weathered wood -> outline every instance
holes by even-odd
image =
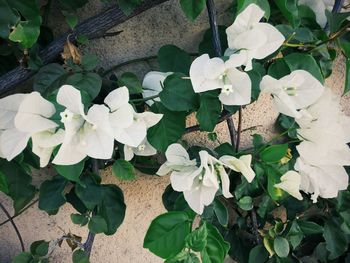
[[[124,15],[122,11],[116,5],[108,9],[103,12],[84,21],[77,26],[74,31],[67,32],[56,39],[45,48],[40,51],[39,55],[45,65],[54,61],[59,55],[63,51],[63,47],[68,37],[71,41],[78,35],[84,35],[91,39],[104,35],[103,33],[117,25],[147,10],[169,0],[144,0],[142,4],[129,16]],[[0,77],[0,95],[9,91],[35,74],[35,71],[30,70],[23,67],[19,66]]]

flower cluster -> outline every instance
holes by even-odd
[[[93,104],[85,114],[85,108],[80,91],[69,85],[64,85],[58,91],[56,101],[61,112],[56,112],[55,104],[45,99],[37,91],[29,94],[17,94],[9,96],[0,100],[0,156],[10,161],[24,150],[31,137],[33,153],[40,157],[40,166],[43,167],[47,165],[56,146],[61,145],[53,160],[53,164],[70,165],[80,162],[87,156],[98,159],[111,159],[114,149],[114,139],[123,144],[126,159],[131,159],[134,153],[141,155],[153,155],[155,151],[153,147],[149,145],[146,139],[147,129],[160,121],[162,115],[149,112],[137,113],[129,103],[129,93],[126,87],[119,88],[111,92],[104,100],[104,105]]]
[[[242,155],[239,159],[232,156],[225,155],[218,159],[210,155],[207,151],[203,150],[199,152],[200,161],[199,165],[195,159],[191,160],[186,150],[179,144],[172,144],[167,149],[166,154],[167,162],[164,163],[157,172],[158,175],[162,176],[171,172],[171,185],[175,191],[183,192],[185,200],[187,201],[189,205],[196,213],[201,214],[203,213],[204,206],[210,205],[213,201],[218,190],[221,189],[223,195],[227,198],[233,197],[229,190],[230,184],[229,177],[225,169],[226,168],[239,172],[250,182],[254,179],[255,175],[254,171],[250,168],[252,157],[251,155]]]

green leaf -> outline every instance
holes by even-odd
[[[25,171],[21,166],[14,162],[8,162],[4,159],[0,159],[0,169],[4,177],[1,177],[6,180],[7,190],[8,188],[8,194],[14,202],[14,208],[16,214],[28,204],[33,198],[35,194],[35,187],[31,183],[32,178]]]
[[[48,214],[53,215],[51,214],[56,214],[58,210],[62,205],[66,203],[66,200],[64,194],[64,190],[68,181],[64,178],[60,176],[55,176],[52,180],[48,180],[43,183],[42,184],[40,188],[39,197],[39,209],[46,211]]]
[[[16,256],[15,257],[12,261],[12,263],[32,263],[33,261],[33,255],[32,257],[31,253],[27,252],[23,252],[21,253]]]
[[[0,38],[7,39],[9,35],[10,31],[10,28],[15,25],[18,19],[17,15],[15,13],[11,8],[9,5],[7,0],[0,0]]]
[[[124,202],[124,197],[122,192],[120,188],[115,185],[102,185],[103,198],[101,203],[98,207],[99,212],[98,215],[102,216],[105,220],[107,224],[107,230],[103,233],[106,235],[113,235],[117,230],[124,220],[125,216],[125,212],[126,206]]]
[[[286,238],[280,237],[279,236],[274,239],[274,250],[279,257],[283,258],[288,256],[290,251],[290,249],[288,241]]]
[[[136,179],[134,167],[128,161],[121,159],[119,159],[115,161],[112,168],[113,174],[118,178],[122,180],[130,181]]]
[[[241,198],[238,203],[239,207],[244,210],[247,211],[251,210],[253,207],[253,199],[249,196],[245,196]]]
[[[161,72],[179,72],[188,75],[191,64],[191,57],[183,50],[173,45],[166,45],[162,47],[161,47],[158,53],[158,58],[157,58]]]
[[[280,144],[278,145],[272,145],[265,148],[260,154],[261,160],[267,163],[275,163],[280,161],[287,153],[288,148],[288,144]]]
[[[123,11],[125,15],[129,15],[133,12],[135,8],[139,6],[142,1],[143,0],[117,0],[118,5],[122,11]]]
[[[224,262],[224,260],[229,250],[230,246],[223,238],[222,236],[217,229],[213,226],[209,224],[207,224],[207,230],[208,234],[207,239],[207,243],[204,249],[201,253],[202,262],[207,263],[207,262],[218,263]]]
[[[275,184],[280,183],[280,180],[281,174],[271,167],[268,167],[267,172],[268,178],[268,192],[270,196],[273,200],[278,200],[283,196],[283,192],[281,189],[274,187]]]
[[[214,212],[219,222],[222,226],[227,226],[229,217],[227,208],[226,207],[220,200],[221,199],[216,198],[214,201]]]
[[[75,192],[75,188],[76,187],[72,188],[68,194],[66,194],[66,201],[72,205],[74,209],[76,209],[79,213],[83,214],[87,212],[88,209],[87,209],[83,203],[78,197]]]
[[[102,199],[102,192],[101,187],[98,182],[96,182],[92,175],[88,175],[90,176],[85,176],[80,180],[82,181],[84,186],[80,185],[76,185],[75,188],[75,192],[77,196],[89,210],[92,210],[100,203]]]
[[[309,221],[298,221],[298,224],[302,232],[306,235],[318,234],[323,233],[324,230],[323,227],[313,222]]]
[[[338,203],[337,207],[339,212],[348,211],[350,211],[350,191],[348,190],[343,190],[345,191],[340,191],[339,190],[337,199]]]
[[[350,58],[347,58],[346,61],[345,79],[344,93],[343,93],[344,95],[348,93],[350,90]]]
[[[79,182],[80,180],[80,175],[81,175],[84,168],[85,162],[84,160],[74,165],[54,165],[56,172],[68,180],[75,182]]]
[[[339,13],[337,12],[331,12],[327,9],[325,10],[329,26],[330,32],[330,34],[336,33],[342,26],[345,21],[346,21],[349,16],[350,18],[350,12]]]
[[[206,1],[204,0],[180,0],[181,7],[187,18],[193,21],[197,18],[204,9],[206,5]]]
[[[300,70],[306,70],[323,84],[324,83],[324,79],[322,74],[320,68],[315,60],[311,55],[299,53],[294,53],[287,55],[284,59],[291,71],[302,69]]]
[[[85,215],[77,214],[71,214],[71,216],[70,216],[73,223],[79,225],[83,226],[87,224],[88,223],[88,219]]]
[[[47,242],[44,240],[40,240],[32,243],[30,247],[30,251],[32,255],[40,257],[45,257],[43,256],[47,255],[49,247],[49,242]]]
[[[247,6],[251,4],[255,4],[257,5],[265,12],[264,17],[268,20],[270,16],[270,6],[268,0],[238,0],[237,3],[237,15],[243,11]]]
[[[96,68],[100,62],[100,60],[96,55],[92,54],[86,54],[88,55],[83,55],[81,61],[81,65],[86,71],[90,71]]]
[[[164,115],[161,120],[154,126],[148,129],[148,133],[147,136],[148,140],[153,147],[162,152],[165,152],[170,144],[177,142],[182,136],[185,131],[186,123],[185,124],[186,112],[174,112],[169,110],[164,106],[160,103],[157,102],[152,105],[152,111],[156,113],[160,113]]]
[[[333,218],[327,221],[324,226],[323,236],[326,242],[326,247],[330,254],[328,258],[329,260],[333,260],[337,258],[343,254],[347,249],[348,245],[346,234],[342,231],[340,231],[340,225],[337,219]]]
[[[127,72],[122,74],[119,80],[120,84],[120,86],[126,86],[128,89],[130,94],[135,94],[142,93],[142,85],[140,81],[136,75],[130,72]]]
[[[275,0],[274,3],[276,4],[280,11],[283,15],[294,28],[298,27],[298,26],[300,23],[299,13],[298,11],[297,0]]]
[[[78,23],[78,16],[74,13],[67,12],[63,12],[63,15],[64,13],[66,23],[68,24],[71,29],[74,29]]]
[[[263,245],[260,245],[256,246],[252,249],[251,250],[249,254],[249,259],[248,263],[255,263],[262,262],[266,262],[269,256],[268,252],[267,251]]]
[[[252,89],[251,98],[252,98],[251,102],[256,101],[258,98],[260,94],[260,83],[262,78],[259,72],[258,71],[253,69],[254,70],[252,70],[246,73],[248,74],[252,84]]]
[[[86,4],[88,3],[88,0],[73,0],[75,1],[69,0],[59,0],[60,4],[62,9],[65,10],[73,12],[77,11],[77,9],[81,8]]]
[[[202,41],[200,42],[198,50],[200,54],[208,54],[211,58],[216,57],[216,52],[213,46],[213,36],[212,31],[209,27],[204,33]],[[218,28],[219,35],[221,47],[221,50],[226,50],[228,47],[228,42],[226,32],[226,26],[223,26],[219,25]]]
[[[164,82],[164,87],[159,94],[160,99],[164,106],[166,106],[169,110],[174,111],[187,111],[197,109],[199,104],[198,100],[199,96],[194,91],[192,87],[191,80],[187,79],[184,79],[185,75],[180,73],[176,73],[167,77]]]
[[[89,260],[87,256],[83,250],[75,250],[72,256],[72,262],[75,263],[89,263]]]
[[[279,79],[291,73],[291,71],[288,66],[284,59],[277,59],[272,63],[268,69],[268,75],[269,75],[274,78]]]
[[[78,89],[87,93],[88,93],[91,98],[92,99],[96,98],[99,93],[101,89],[102,84],[102,80],[100,76],[96,73],[88,72],[90,73],[76,73],[72,75],[67,78],[66,83],[67,84],[71,85]]]
[[[208,131],[210,132],[214,130],[220,117],[221,111],[222,106],[220,100],[218,99],[218,95],[217,91],[209,91],[200,94],[200,106],[197,112],[196,117],[199,123],[201,130]]]
[[[165,259],[174,256],[180,252],[184,248],[185,244],[185,240],[186,236],[190,233],[191,227],[191,223],[187,213],[176,211],[163,214],[154,219],[151,224],[146,234],[144,241],[143,247],[149,249],[153,253],[158,256]]]
[[[9,188],[6,178],[6,177],[0,170],[0,191],[8,195],[9,195],[10,191],[9,193]]]
[[[22,21],[18,23],[12,32],[10,33],[9,38],[11,41],[20,43],[21,46],[25,49],[27,49],[31,47],[36,43],[40,33],[40,25],[41,21],[40,19],[38,20]]]
[[[102,233],[102,232],[106,232],[108,229],[107,224],[104,218],[98,215],[93,215],[88,224],[88,227],[91,232],[95,234]]]
[[[287,237],[291,244],[294,250],[300,244],[304,236],[304,234],[299,225],[297,221],[293,221],[291,226],[288,232]]]
[[[207,242],[207,237],[208,233],[207,230],[206,225],[204,222],[200,227],[191,232],[186,238],[186,244],[194,251],[198,252],[202,251],[205,247]]]
[[[40,93],[44,96],[48,95],[63,85],[67,76],[67,74],[63,67],[59,64],[53,63],[54,64],[49,64],[41,68],[34,78],[34,82],[33,87],[34,90],[39,92]]]

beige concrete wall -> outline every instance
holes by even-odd
[[[116,64],[132,59],[156,54],[159,48],[165,44],[175,44],[191,52],[195,52],[204,30],[208,27],[206,14],[204,14],[194,23],[187,21],[179,7],[178,0],[170,0],[170,1],[144,13],[118,26],[111,31],[123,30],[122,34],[116,37],[96,40],[92,41],[87,47],[87,52],[95,53],[101,58],[103,66],[107,67]],[[125,221],[115,235],[109,237],[102,235],[97,235],[92,254],[91,262],[146,263],[162,262],[161,260],[142,248],[144,235],[152,219],[164,211],[161,200],[161,196],[169,181],[168,177],[158,178],[160,177],[139,174],[137,180],[132,182],[119,182],[111,173],[110,168],[102,172],[104,183],[115,183],[123,189],[127,206]],[[15,219],[20,230],[27,248],[33,241],[41,239],[54,240],[62,236],[64,231],[73,233],[86,238],[87,231],[86,227],[80,228],[73,225],[70,221],[70,213],[74,212],[70,206],[66,205],[54,216],[49,216],[34,206]],[[250,146],[250,134],[257,132],[262,134],[267,138],[271,136],[270,132],[277,114],[272,108],[269,96],[260,96],[257,102],[247,107],[244,111],[243,129],[258,126],[255,130],[243,132],[242,147]],[[8,263],[14,255],[20,252],[19,242],[11,225],[0,226],[0,263]],[[341,95],[344,76],[344,61],[340,58],[335,65],[333,76],[327,81],[327,85]],[[61,248],[57,248],[53,254],[53,262],[70,262],[71,252],[65,243]],[[214,145],[206,140],[206,134],[198,132],[184,137],[191,144]],[[122,71],[129,70],[135,71],[141,76],[146,72],[154,68],[154,63],[140,63],[131,67],[122,68]],[[104,6],[97,0],[82,10],[82,19],[98,12]],[[229,15],[224,13],[229,1],[217,1],[219,8],[219,20],[223,23],[227,23]],[[224,142],[229,140],[225,122],[216,128],[220,141]],[[55,20],[50,22],[55,26],[57,35],[67,29],[60,23],[62,19],[58,14],[54,14]],[[49,177],[47,171],[43,171],[34,177],[34,183],[38,185]],[[13,214],[11,200],[0,193],[0,200]],[[350,116],[350,96],[346,96],[341,100],[345,110]],[[0,210],[0,223],[7,218]]]

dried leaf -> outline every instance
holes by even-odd
[[[64,49],[62,53],[61,54],[62,57],[65,61],[71,58],[75,64],[80,64],[81,62],[81,55],[78,48],[72,43],[68,40],[67,41],[65,45],[64,44]]]

